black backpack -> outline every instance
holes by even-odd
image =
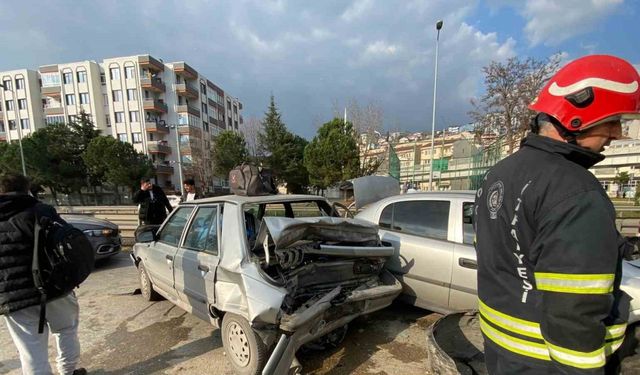
[[[229,174],[229,183],[231,192],[237,195],[246,196],[259,196],[276,194],[277,190],[270,169],[260,168],[254,165],[245,163],[232,169]]]
[[[32,270],[35,286],[41,294],[39,332],[43,331],[46,312],[47,296],[59,296],[67,294],[80,285],[89,275],[93,270],[95,262],[95,252],[89,240],[83,232],[69,224],[57,222],[46,216],[39,216],[36,212],[34,226],[34,244]]]

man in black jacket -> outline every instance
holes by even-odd
[[[75,294],[71,293],[64,295],[50,295],[46,307],[46,323],[43,334],[38,334],[38,328],[40,309],[40,294],[34,284],[32,270],[34,239],[34,213],[37,212],[40,217],[47,216],[58,222],[64,222],[53,207],[39,202],[29,194],[29,184],[27,178],[21,175],[10,174],[0,177],[0,315],[4,315],[7,327],[20,354],[22,369],[24,374],[52,374],[48,359],[48,331],[50,330],[56,339],[58,351],[57,366],[59,374],[86,374],[85,369],[76,369],[80,356],[80,345],[78,337],[79,307]]]
[[[532,124],[532,133],[522,141],[520,150],[491,168],[476,196],[475,212],[478,264],[478,287],[481,328],[485,339],[485,357],[490,374],[598,374],[615,373],[619,370],[615,352],[623,342],[629,310],[629,298],[620,288],[622,261],[625,241],[616,230],[614,207],[600,183],[588,169],[605,158],[601,153],[610,142],[621,137],[621,119],[640,117],[640,75],[630,63],[616,57],[595,55],[577,59],[561,69],[542,90],[530,108],[538,113]]]
[[[141,186],[139,191],[134,194],[133,199],[134,202],[140,204],[139,217],[142,225],[148,224],[153,225],[161,225],[167,216],[167,212],[171,212],[172,208],[170,203],[163,190],[159,187],[151,183],[150,178],[143,178],[141,181]]]
[[[195,185],[195,182],[193,178],[189,178],[184,181],[183,189],[184,188],[181,198],[181,202],[186,202],[194,200],[203,198],[202,194],[198,191]]]

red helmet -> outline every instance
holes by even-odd
[[[578,132],[585,129],[611,120],[640,118],[640,77],[637,70],[627,61],[613,56],[603,55],[592,55],[577,59],[566,65],[553,76],[529,106],[531,110],[548,114],[556,119],[570,132]]]

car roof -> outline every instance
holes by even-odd
[[[430,199],[435,198],[443,199],[470,198],[474,198],[476,191],[470,190],[462,190],[458,191],[444,191],[422,192],[410,193],[398,195],[391,196],[374,203],[370,206],[375,206],[392,202],[414,200],[418,200],[428,198]]]
[[[300,194],[294,194],[290,195],[284,194],[275,194],[277,195],[255,196],[250,196],[228,195],[200,199],[188,202],[188,203],[201,204],[225,202],[238,204],[257,203],[269,203],[288,202],[299,201],[318,200],[327,201],[327,199],[321,196]]]

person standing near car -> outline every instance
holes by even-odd
[[[624,338],[629,308],[629,297],[620,290],[622,259],[625,241],[616,230],[614,207],[600,183],[588,169],[605,158],[601,153],[610,142],[621,137],[621,119],[640,118],[640,75],[630,63],[613,56],[593,55],[577,59],[560,69],[549,81],[529,108],[538,112],[531,125],[532,132],[522,141],[520,149],[491,168],[477,192],[475,206],[476,246],[478,258],[478,290],[481,328],[485,339],[485,360],[490,374],[605,374],[619,371],[619,361],[613,353],[620,347]]]
[[[38,333],[41,294],[36,288],[33,278],[32,267],[34,248],[34,211],[40,217],[48,217],[57,222],[64,223],[53,207],[42,203],[29,194],[29,181],[25,176],[14,174],[8,174],[0,177],[0,315],[4,315],[8,330],[19,353],[23,374],[52,374],[48,359],[48,346],[49,330],[53,335],[57,344],[57,368],[59,373],[65,375],[86,375],[86,369],[76,367],[80,359],[80,344],[78,336],[79,314],[78,300],[73,292],[63,295],[49,294],[46,305],[46,323],[42,334]]]
[[[189,178],[184,181],[183,189],[183,193],[181,197],[181,202],[185,202],[192,201],[196,199],[200,199],[204,197],[198,192],[196,188],[194,179],[193,178]]]
[[[133,197],[134,203],[140,204],[139,214],[139,218],[142,225],[159,225],[163,223],[167,216],[167,212],[172,212],[172,207],[163,190],[159,187],[153,184],[149,178],[143,178],[141,181],[141,185],[140,190],[135,193]]]

